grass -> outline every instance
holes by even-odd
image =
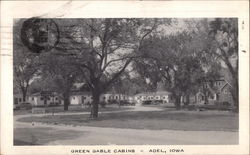
[[[162,111],[138,112],[131,112],[107,113],[100,114],[98,118],[94,120],[90,120],[89,115],[62,115],[38,117],[28,117],[20,119],[20,121],[29,122],[35,121],[36,122],[51,123],[68,124],[80,126],[89,126],[102,127],[121,128],[141,129],[160,130],[165,129],[172,130],[176,130],[199,131],[238,131],[238,114],[233,113],[229,112],[211,111],[183,111],[167,110]]]
[[[53,113],[51,112],[57,113],[61,112],[65,113],[76,112],[90,112],[90,108],[85,106],[83,107],[80,105],[73,105],[69,106],[69,107],[68,111],[64,111],[63,106],[51,107],[46,107],[45,110],[46,113]],[[99,107],[99,111],[108,111],[123,110],[127,110],[132,109],[131,107],[127,107],[121,106],[120,108],[116,105],[109,105],[105,107]],[[14,110],[14,115],[21,115],[30,114],[31,112],[31,110],[26,110],[23,109],[19,110]]]
[[[56,130],[51,128],[47,128],[47,127],[45,128],[18,128],[14,130],[14,145],[24,146],[25,145],[41,145],[47,143],[51,141],[68,139],[75,138],[76,138],[79,136],[85,134],[82,132],[70,130]],[[68,134],[65,134],[66,133]]]

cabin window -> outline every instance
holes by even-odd
[[[56,100],[58,100],[57,96],[55,99]]]
[[[32,101],[34,101],[34,97],[32,97]]]
[[[104,96],[103,99],[104,100],[107,98]]]
[[[118,96],[116,96],[116,99],[118,99]]]
[[[224,92],[226,95],[228,93],[227,89],[225,89]]]
[[[75,97],[72,98],[75,100]]]
[[[112,99],[110,95],[109,98],[110,99]]]
[[[18,104],[18,98],[14,98],[14,104]]]
[[[40,100],[43,100],[43,97],[41,97]]]

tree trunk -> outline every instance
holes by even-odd
[[[207,93],[205,93],[204,99],[204,101],[205,99],[204,104],[208,104],[209,103],[208,98],[209,94]]]
[[[234,103],[234,107],[237,109],[235,109],[237,113],[239,110],[239,103],[238,105],[239,101],[238,86],[238,81],[235,80],[234,82],[235,82],[233,85],[233,87],[231,91],[232,98]]]
[[[177,110],[180,110],[181,108],[181,96],[179,95],[174,95],[175,100],[174,104],[175,102],[175,106]]]
[[[26,102],[26,99],[28,87],[21,87],[22,95],[22,101],[25,102]]]
[[[239,100],[238,102],[239,97],[238,92],[239,94],[238,77],[238,59],[236,63],[237,66],[235,70],[232,65],[228,59],[225,59],[224,61],[227,66],[232,77],[233,87],[231,91],[231,94],[233,99],[234,105],[236,109],[237,113],[239,109],[238,105],[239,103],[238,104]]]
[[[70,103],[69,98],[69,94],[68,93],[64,93],[63,95],[64,103],[64,111],[68,111],[68,107]]]
[[[99,105],[98,107],[100,98],[100,92],[99,94],[98,90],[94,90],[92,93],[93,99],[91,110],[91,114],[90,117],[93,118],[97,118],[98,116],[98,112],[99,108],[98,110]]]
[[[188,93],[186,96],[185,94],[186,101],[184,103],[185,106],[189,105],[190,101],[190,95]]]
[[[23,91],[22,94],[23,102],[26,102],[27,91]]]

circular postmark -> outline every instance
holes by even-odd
[[[59,42],[60,35],[58,26],[53,19],[45,19],[35,18],[31,18],[26,20],[25,20],[22,25],[21,32],[21,39],[23,43],[31,52],[38,53],[45,52],[49,51],[56,46]]]

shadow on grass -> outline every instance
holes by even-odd
[[[15,128],[14,131],[14,145],[20,146],[31,145],[42,145],[52,141],[60,140],[73,139],[83,135],[87,133],[73,130],[58,130],[50,128],[37,128],[33,127],[35,128]]]
[[[27,142],[20,140],[18,140],[14,139],[14,146],[19,146],[32,145],[40,145],[38,144],[34,144],[31,142]]]
[[[28,122],[40,122],[52,124],[56,123],[61,124],[69,124],[75,126],[89,126],[100,127],[121,128],[142,129],[157,130],[161,130],[165,129],[172,130],[198,131],[238,131],[238,115],[233,113],[227,112],[215,112],[205,111],[201,112],[193,111],[176,111],[172,110],[170,111],[158,111],[136,112],[132,112],[106,113],[100,113],[99,117],[93,120],[89,118],[89,115],[78,115],[80,114],[72,115],[62,115],[38,117],[28,117],[20,119],[19,121]]]
[[[68,111],[64,111],[64,107],[63,106],[51,107],[45,107],[45,110],[46,113],[64,113],[81,112],[90,112],[90,107],[85,107],[87,106],[82,107],[81,105],[70,105]],[[103,107],[99,107],[99,111],[103,112],[106,111],[113,111],[117,110],[118,111],[129,110],[133,109],[133,107],[125,106],[118,107],[117,105],[108,105],[110,106]],[[31,114],[32,112],[32,110],[18,109],[20,110],[13,110],[14,115],[20,115]],[[44,107],[34,107],[37,108],[44,108]]]

